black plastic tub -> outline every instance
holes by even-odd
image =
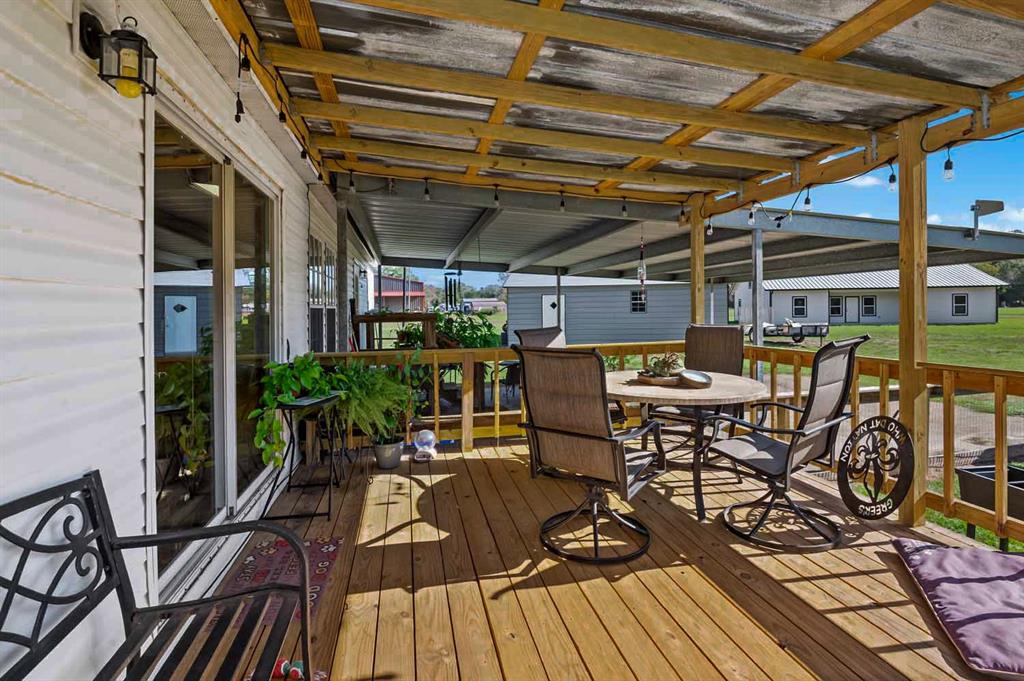
[[[994,510],[995,482],[995,465],[975,465],[955,468],[960,488],[960,496],[963,501],[990,510]],[[1011,466],[1008,470],[1008,515],[1017,518],[1024,518],[1024,469]],[[968,524],[968,536],[973,538],[975,534],[974,524]],[[1001,538],[1001,549],[1006,550],[1006,540]]]

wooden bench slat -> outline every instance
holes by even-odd
[[[290,623],[292,619],[297,602],[297,597],[292,594],[288,594],[283,597],[283,604],[273,624],[270,632],[262,651],[255,671],[252,677],[253,681],[261,681],[270,677],[279,652]]]
[[[154,681],[169,681],[183,661],[192,645],[195,641],[211,612],[210,610],[195,612],[191,622],[165,660],[163,664],[154,677]]]
[[[184,613],[168,618],[155,638],[145,650],[138,660],[129,666],[125,681],[141,681],[148,678],[154,667],[187,618],[188,613]]]
[[[244,600],[235,603],[227,604],[211,610],[211,617],[217,614],[218,618],[207,636],[205,641],[193,661],[186,676],[187,679],[200,679],[204,671],[212,665],[212,659],[215,652],[222,642],[228,628],[235,619],[239,609],[244,606]]]
[[[235,673],[242,661],[243,655],[248,648],[253,636],[258,634],[259,630],[258,625],[262,618],[267,606],[269,598],[269,594],[263,594],[254,599],[233,640],[220,666],[216,676],[216,681],[229,681],[234,678]]]

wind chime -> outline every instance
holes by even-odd
[[[644,231],[643,224],[641,224],[639,262],[637,268],[637,278],[639,282],[641,297],[646,301],[646,266],[644,249],[645,251]]]

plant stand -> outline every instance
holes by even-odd
[[[332,514],[333,496],[333,489],[340,485],[340,477],[336,463],[336,457],[338,450],[335,446],[337,430],[333,407],[339,399],[339,393],[333,393],[322,397],[305,397],[279,406],[288,435],[282,466],[276,470],[261,516],[264,520],[284,520],[320,517],[328,517]],[[326,435],[329,444],[328,449],[329,479],[326,483],[318,482],[293,483],[291,478],[294,470],[297,445],[296,417],[313,410],[317,411],[317,436]],[[316,512],[273,515],[266,515],[278,488],[283,472],[286,477],[286,491],[295,488],[327,488],[328,496],[328,506],[326,511]]]

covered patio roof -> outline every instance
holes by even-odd
[[[522,191],[499,194],[499,208],[494,207],[493,190],[442,185],[431,189],[431,200],[425,202],[422,182],[357,177],[349,202],[358,229],[374,243],[384,264],[474,270],[634,278],[642,232],[648,273],[651,279],[689,281],[690,264],[690,224],[678,222],[679,207],[628,201],[624,218],[621,201],[568,197],[563,211],[559,205],[560,197]],[[757,210],[755,226],[764,231],[765,276],[797,276],[891,269],[898,265],[898,222],[890,220],[800,212],[778,223],[771,218],[786,216],[785,210]],[[1024,234],[982,230],[977,240],[969,239],[970,227],[928,225],[929,264],[942,265],[1024,257]],[[742,210],[715,217],[712,235],[705,237],[705,276],[713,283],[750,280],[751,226],[747,224],[748,212]]]

